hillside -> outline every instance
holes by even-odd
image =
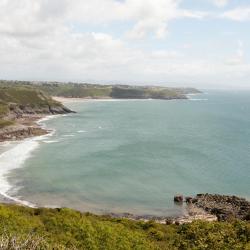
[[[0,85],[0,95],[1,115],[5,115],[9,113],[24,114],[30,114],[34,113],[39,114],[52,114],[63,113],[69,111],[68,109],[64,107],[61,103],[54,101],[50,96],[46,95],[41,91],[34,88],[30,88],[23,86],[13,86],[7,87],[5,86],[1,87]]]
[[[212,222],[212,223],[197,221],[189,224],[179,225],[165,225],[157,224],[151,221],[147,222],[115,218],[107,216],[98,216],[87,213],[84,214],[70,209],[51,209],[41,208],[35,209],[13,205],[0,205],[0,234],[1,240],[0,244],[7,247],[1,249],[18,249],[13,247],[11,248],[11,244],[17,246],[24,245],[20,249],[101,249],[105,250],[124,249],[139,249],[143,250],[164,249],[168,250],[181,249],[199,249],[203,250],[207,249],[211,250],[230,249],[249,249],[250,245],[250,223],[241,221],[223,222]]]
[[[42,92],[33,87],[0,85],[0,141],[16,139],[21,139],[32,136],[45,134],[47,132],[42,129],[33,122],[45,115],[49,115],[70,113],[71,111],[65,107],[60,103],[55,101],[50,97]]]
[[[69,97],[76,98],[105,98],[128,99],[134,98],[139,99],[163,99],[167,100],[176,99],[187,99],[186,94],[197,93],[201,92],[193,88],[172,88],[152,86],[141,86],[119,85],[108,85],[86,84],[67,83],[39,82],[29,82],[7,81],[0,81],[0,86],[24,86],[27,88],[34,88],[38,89],[51,96]]]

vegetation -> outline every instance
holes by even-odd
[[[30,86],[9,84],[11,85],[4,84],[0,85],[0,129],[10,125],[14,124],[14,119],[16,115],[23,113],[33,113],[31,112],[44,113],[42,112],[48,113],[52,106],[54,108],[62,107],[62,105],[54,100],[50,97],[40,90]],[[12,118],[8,117],[9,113],[13,113]]]
[[[114,218],[107,216],[98,216],[87,213],[84,214],[70,209],[51,209],[41,208],[35,209],[13,205],[0,205],[0,239],[6,245],[11,245],[15,238],[15,244],[27,244],[25,248],[17,248],[19,249],[102,249],[106,250],[110,249],[139,249],[143,250],[152,249],[198,249],[202,250],[207,249],[211,250],[230,249],[250,249],[250,223],[241,221],[225,222],[205,222],[197,221],[189,224],[181,225],[163,225],[152,222],[145,222]],[[16,248],[0,248],[3,249],[18,249]],[[34,242],[38,245],[34,248]]]
[[[26,105],[28,105],[32,107],[45,107],[49,105],[60,105],[60,104],[56,102],[46,95],[41,91],[37,90],[33,87],[34,88],[29,88],[25,86],[7,86],[1,87],[0,85],[0,106],[1,104],[0,113],[2,109],[6,112],[6,108],[12,103],[25,106]]]
[[[86,84],[42,82],[16,81],[6,81],[2,80],[0,83],[0,129],[6,126],[13,124],[13,121],[10,121],[3,118],[12,111],[20,110],[27,113],[34,111],[38,113],[49,113],[45,110],[51,107],[62,107],[61,104],[53,100],[50,96],[55,96],[79,98],[131,98],[144,99],[148,98],[157,99],[185,99],[187,93],[196,93],[200,91],[190,88],[176,88],[154,87],[131,86],[127,85],[106,85]]]
[[[47,82],[29,82],[7,81],[0,81],[0,86],[12,86],[17,87],[24,86],[27,88],[35,88],[40,90],[49,95],[54,96],[70,97],[79,98],[139,98],[143,99],[147,98],[158,99],[186,99],[186,94],[193,93],[198,93],[199,91],[195,89],[191,88],[172,88],[151,86],[141,86],[119,85],[108,85],[86,84],[67,83]]]

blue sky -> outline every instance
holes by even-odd
[[[250,88],[250,0],[244,0],[95,0],[89,1],[71,0],[0,0],[0,79],[68,81],[107,83],[152,84],[171,86],[193,86],[203,88]]]

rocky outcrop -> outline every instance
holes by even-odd
[[[211,214],[216,215],[219,221],[224,221],[229,220],[235,218],[235,219],[246,220],[250,220],[250,202],[243,198],[238,197],[236,196],[232,196],[213,194],[199,194],[194,198],[192,200],[192,204],[193,204],[199,208],[203,209],[207,212]]]
[[[50,105],[49,110],[49,112],[52,114],[63,114],[72,113],[76,113],[76,112],[71,110],[64,106],[51,107]]]
[[[75,112],[62,105],[49,105],[37,107],[32,107],[29,105],[20,105],[12,103],[10,104],[9,105],[9,111],[10,109],[8,116],[12,117],[13,118],[17,118],[17,119],[23,116],[24,115],[35,115],[39,114],[48,115],[62,114],[75,113]]]
[[[208,222],[216,221],[218,220],[216,216],[207,212],[204,210],[195,206],[196,205],[190,204],[186,207],[187,214],[181,216],[175,217],[171,217],[165,218],[165,223],[168,224],[174,224],[178,225],[183,224],[190,223],[197,220],[210,221]],[[163,222],[163,220],[161,224],[165,224]]]
[[[15,126],[10,126],[0,130],[0,142],[4,141],[17,140],[21,140],[30,137],[36,136],[40,136],[45,134],[49,132],[37,126],[31,126],[17,125]]]
[[[0,129],[0,142],[4,141],[17,140],[21,140],[30,137],[43,135],[49,132],[37,125],[36,121],[41,118],[47,115],[54,115],[61,114],[76,113],[69,109],[59,103],[60,104],[54,105],[48,105],[37,107],[32,107],[29,105],[20,105],[13,103],[9,103],[9,112],[5,115],[4,119],[7,121],[12,121],[13,125],[4,127]]]
[[[183,195],[178,195],[174,196],[174,202],[178,203],[182,203],[184,200],[184,199]]]

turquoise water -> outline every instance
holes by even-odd
[[[45,122],[48,127],[57,130],[52,136],[41,140],[28,159],[24,162],[22,167],[12,171],[8,181],[15,187],[11,194],[29,202],[43,206],[64,206],[97,213],[112,212],[129,212],[138,214],[171,215],[180,213],[183,209],[173,204],[173,196],[177,193],[192,195],[203,192],[240,195],[249,198],[250,192],[250,92],[211,91],[202,95],[192,96],[192,100],[161,101],[157,100],[91,101],[66,104],[72,109],[79,113],[71,115],[58,117]]]

